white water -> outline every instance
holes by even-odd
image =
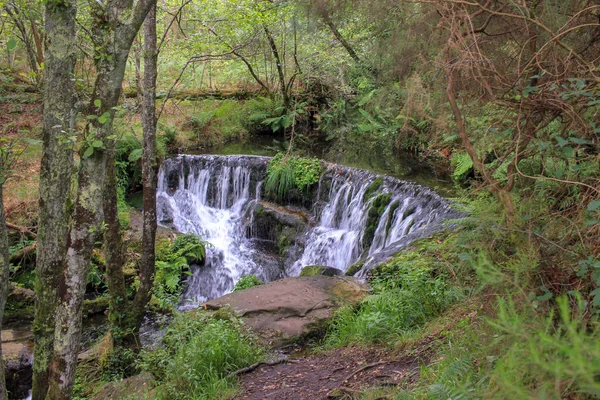
[[[159,223],[173,227],[179,231],[197,234],[212,244],[207,253],[206,265],[195,268],[184,297],[183,307],[194,307],[202,302],[228,293],[243,274],[254,273],[267,280],[274,275],[267,272],[267,267],[257,262],[257,249],[254,241],[246,237],[246,227],[252,232],[253,222],[252,204],[260,199],[268,158],[248,156],[182,156],[165,162],[160,173],[157,199]],[[342,167],[331,167],[321,179],[317,193],[313,213],[318,223],[304,233],[305,248],[297,259],[286,262],[287,267],[282,275],[297,276],[305,265],[321,265],[334,267],[343,272],[362,257],[369,268],[412,241],[436,230],[445,218],[456,216],[447,202],[429,189],[392,178],[379,176],[366,171]],[[381,193],[391,193],[390,200],[381,215],[370,246],[364,242],[365,230],[372,201]],[[373,194],[365,198],[365,193],[375,179],[381,179],[383,183]]]

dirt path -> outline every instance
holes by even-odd
[[[420,344],[418,349],[408,354],[394,354],[382,348],[345,348],[326,353],[305,357],[291,358],[289,362],[271,366],[263,365],[241,377],[242,394],[235,399],[253,400],[274,399],[278,400],[291,399],[325,399],[350,397],[362,388],[374,386],[409,386],[418,380],[420,366],[428,363],[431,356],[430,347],[431,339]]]

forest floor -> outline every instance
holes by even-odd
[[[421,342],[407,350],[399,351],[381,347],[346,347],[299,357],[292,357],[286,362],[273,365],[264,364],[242,376],[241,381],[242,393],[234,399],[240,400],[281,399],[317,399],[352,398],[366,388],[381,387],[400,387],[407,388],[419,381],[420,370],[421,366],[429,364],[433,356],[433,348],[436,338],[430,336],[424,338]]]

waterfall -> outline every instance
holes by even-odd
[[[329,165],[319,182],[314,198],[311,212],[316,224],[307,226],[297,239],[303,244],[303,249],[288,260],[271,260],[261,254],[260,241],[253,239],[254,206],[261,201],[261,192],[269,158],[254,156],[180,156],[165,161],[159,173],[157,207],[159,224],[187,233],[194,233],[209,242],[205,265],[194,267],[183,297],[182,307],[195,307],[202,302],[228,293],[242,275],[252,273],[268,281],[284,276],[297,276],[305,265],[320,265],[334,267],[343,272],[359,260],[364,265],[359,275],[363,276],[372,267],[414,240],[428,235],[441,228],[442,220],[459,216],[447,201],[428,188],[411,183],[361,170],[333,165]]]

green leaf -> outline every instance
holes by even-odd
[[[104,146],[103,142],[99,140],[96,140],[92,142],[91,146],[94,148],[104,148]]]
[[[94,99],[94,105],[98,108],[100,108],[102,104],[102,101],[100,99],[96,99],[95,101]]]
[[[93,154],[94,148],[91,146],[87,148],[83,154],[82,157],[85,159],[89,157]]]
[[[600,206],[600,200],[593,200],[593,201],[589,203],[587,208],[589,212],[590,211],[597,211]]]
[[[17,41],[14,39],[9,39],[7,42],[7,50],[10,51],[11,51],[15,49],[17,45]]]
[[[142,149],[140,148],[141,149],[136,149],[134,150],[130,153],[128,158],[129,162],[135,162],[141,158],[142,154]]]
[[[89,115],[85,117],[87,118],[85,119],[92,120],[96,120],[98,117],[95,115]]]
[[[98,121],[102,124],[103,124],[107,123],[110,119],[110,113],[108,112],[106,112],[99,117],[98,116]]]
[[[556,137],[557,143],[559,147],[563,147],[567,145],[569,142],[561,137]]]

